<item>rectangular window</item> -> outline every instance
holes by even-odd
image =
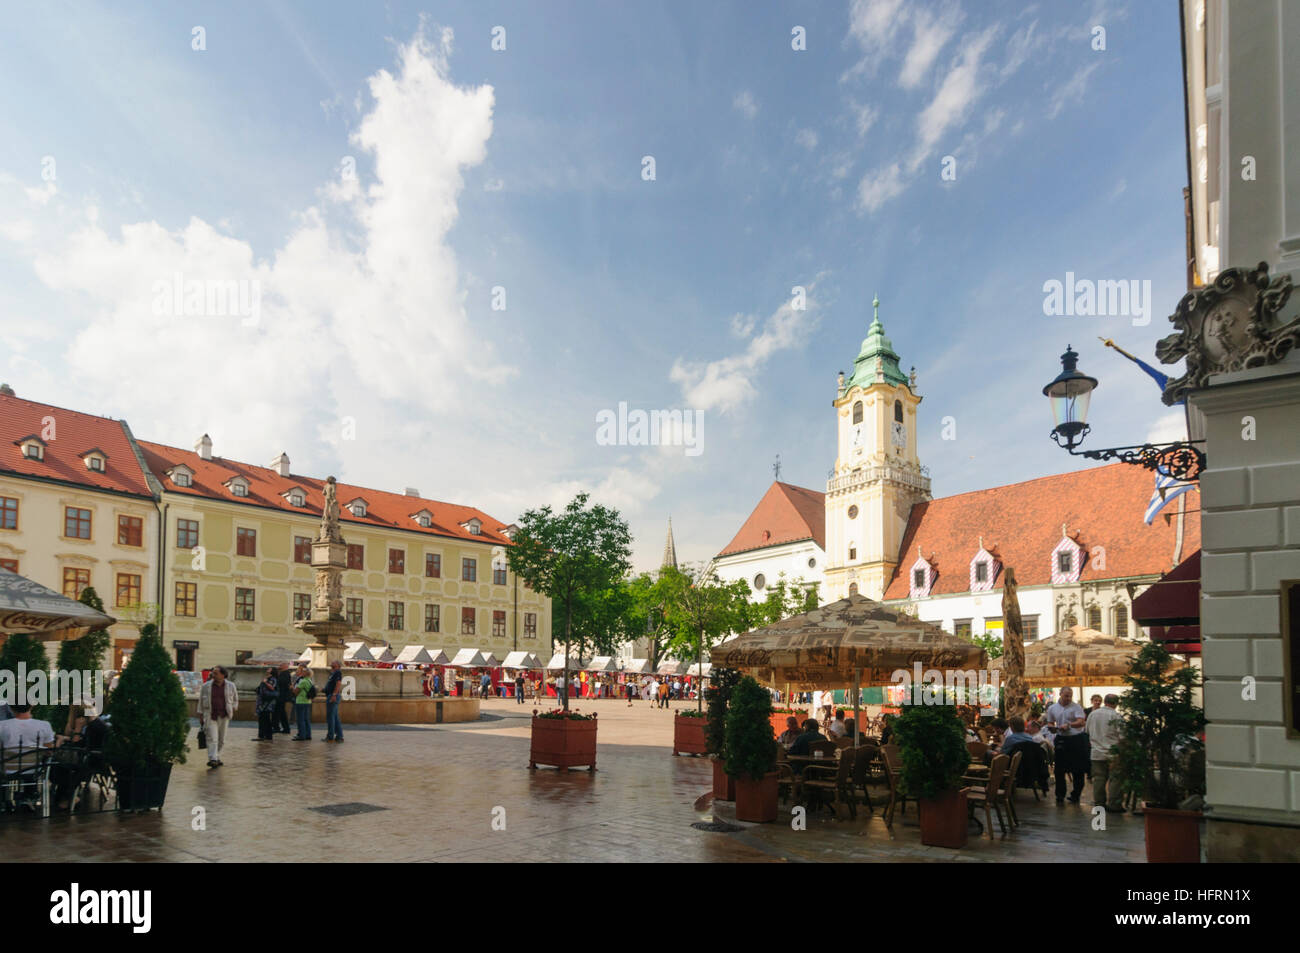
[[[504,637],[506,634],[506,611],[494,610],[492,620],[492,637]]]
[[[1129,627],[1128,608],[1124,605],[1117,605],[1114,610],[1115,622],[1115,626],[1114,635],[1127,638],[1129,635]]]
[[[138,547],[142,547],[142,518],[119,515],[118,520],[118,536],[117,541],[119,545]]]
[[[175,586],[175,615],[182,617],[197,617],[197,583],[177,582]]]
[[[913,574],[913,587],[917,589],[924,589],[926,582],[926,569],[916,569]]]
[[[72,507],[65,507],[65,537],[90,540],[91,536],[91,510]]]
[[[388,572],[396,574],[404,574],[405,570],[405,555],[404,550],[398,549],[389,549],[388,560]]]
[[[253,621],[255,617],[255,590],[251,588],[237,588],[235,590],[235,620],[240,621]]]
[[[256,557],[256,530],[245,528],[237,528],[237,555],[241,556],[252,557]]]
[[[493,567],[493,585],[505,585],[507,580],[507,571],[505,567],[497,568]]]
[[[177,547],[191,549],[199,545],[199,524],[197,520],[177,519]]]
[[[1087,610],[1086,621],[1087,627],[1099,632],[1102,631],[1102,611],[1100,607],[1093,606]]]
[[[440,578],[441,574],[441,558],[440,554],[434,553],[426,553],[425,568],[425,576],[429,578]]]
[[[424,631],[430,633],[436,633],[440,631],[440,606],[430,604],[426,604],[424,608]]]
[[[16,498],[0,497],[0,529],[7,529],[16,530],[18,526],[18,516],[19,502]]]
[[[89,569],[69,568],[63,568],[63,596],[75,600],[79,598],[83,590],[90,585],[90,573]]]
[[[975,581],[981,583],[988,581],[988,563],[985,559],[976,563],[975,570]]]
[[[972,635],[972,619],[958,619],[953,622],[954,628],[954,635],[964,638],[970,639]]]
[[[527,638],[536,638],[537,634],[537,615],[534,613],[525,613],[524,626],[524,636]]]
[[[0,559],[0,567],[14,573],[18,573],[18,566],[19,564],[17,560],[4,558],[5,559]]]
[[[311,595],[304,593],[295,593],[293,597],[293,617],[295,621],[306,620],[310,618],[311,608]]]
[[[364,569],[364,546],[361,544],[347,544],[347,568],[350,569],[360,570]]]
[[[139,606],[141,599],[141,576],[137,574],[117,573],[116,578],[116,599],[115,606],[122,607]]]
[[[294,536],[294,562],[307,564],[311,564],[312,548],[312,540],[310,537]]]
[[[1039,615],[1022,616],[1023,639],[1026,643],[1036,641],[1039,637]]]
[[[850,548],[848,551],[848,560],[851,561],[856,560],[856,548]]]
[[[471,635],[475,634],[475,610],[471,607],[463,607],[461,611],[461,634]]]
[[[345,615],[348,622],[354,625],[359,626],[363,625],[363,600],[360,598],[347,598],[345,605]]]
[[[468,558],[462,558],[462,581],[475,582],[477,577],[477,563],[476,559]]]
[[[405,607],[403,602],[388,602],[388,628],[391,630],[400,630],[404,629],[404,609]]]
[[[1058,572],[1068,574],[1073,572],[1073,554],[1068,551],[1062,551],[1057,554],[1058,562]]]

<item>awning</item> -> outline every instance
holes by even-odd
[[[618,664],[614,657],[606,656],[598,656],[593,658],[589,664],[584,669],[589,672],[595,672],[610,673],[619,671]]]
[[[1201,551],[1198,550],[1135,598],[1132,603],[1132,616],[1142,626],[1176,627],[1181,626],[1199,626],[1201,563]]]
[[[526,651],[519,650],[508,653],[501,666],[508,669],[536,669],[541,667],[540,662],[535,655]]]
[[[663,660],[656,670],[656,674],[663,675],[680,675],[681,671],[682,663],[672,660]]]
[[[429,664],[433,663],[433,658],[423,645],[406,645],[397,655],[394,661],[404,664],[414,664],[418,665]]]
[[[699,677],[707,677],[711,674],[712,664],[708,663],[693,663],[685,672],[686,676]]]
[[[484,655],[483,667],[495,668],[501,666],[501,662],[497,658],[492,652],[489,652]]]
[[[278,646],[272,649],[260,653],[246,660],[243,664],[248,665],[277,665],[283,662],[291,663],[301,660],[303,656],[291,650]],[[310,661],[311,656],[308,650],[306,659]]]
[[[648,674],[654,672],[649,659],[628,659],[624,661],[622,672],[630,674]]]
[[[371,647],[370,651],[373,659],[378,662],[394,662],[396,659],[388,645],[376,647]]]
[[[359,662],[366,661],[374,661],[375,657],[364,642],[348,642],[343,655],[343,661]]]
[[[477,668],[486,667],[486,661],[481,653],[477,649],[471,648],[464,648],[458,651],[456,655],[449,664],[450,667],[465,668]]]
[[[565,670],[565,654],[561,652],[554,655],[544,668],[549,671]],[[578,655],[570,655],[569,660],[568,671],[581,671],[584,667],[584,662]]]
[[[444,666],[448,665],[450,661],[449,657],[445,653],[442,649],[432,649],[427,652],[431,656],[429,664]]]
[[[60,594],[16,573],[0,569],[0,634],[33,634],[43,641],[57,641],[78,639],[94,628],[106,627],[115,623],[116,619]]]

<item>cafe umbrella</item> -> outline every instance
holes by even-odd
[[[1031,687],[1079,686],[1080,694],[1086,685],[1118,685],[1128,672],[1143,643],[1120,637],[1107,635],[1080,625],[1075,625],[1051,636],[1026,644],[1024,652],[1024,682]],[[1003,669],[1004,659],[998,658],[989,663],[990,670],[997,671]],[[1174,667],[1182,667],[1183,663],[1175,659]]]
[[[913,679],[918,665],[921,671],[962,671],[965,684],[986,666],[987,656],[982,648],[933,625],[855,593],[843,599],[740,635],[711,651],[713,667],[741,670],[774,687],[782,684],[799,691],[839,689],[852,689],[856,723],[860,705],[861,686],[898,684],[897,672],[904,671]]]
[[[21,575],[0,568],[0,634],[31,634],[43,641],[61,641],[79,639],[92,629],[107,627],[115,623],[116,619],[60,594]]]

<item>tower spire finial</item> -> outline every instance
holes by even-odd
[[[877,294],[873,296],[873,318],[877,323],[879,320],[879,308],[880,302]]]

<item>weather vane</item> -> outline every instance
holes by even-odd
[[[773,463],[772,467],[774,474],[774,479],[778,482],[780,478],[781,468],[780,456],[777,454]]]

